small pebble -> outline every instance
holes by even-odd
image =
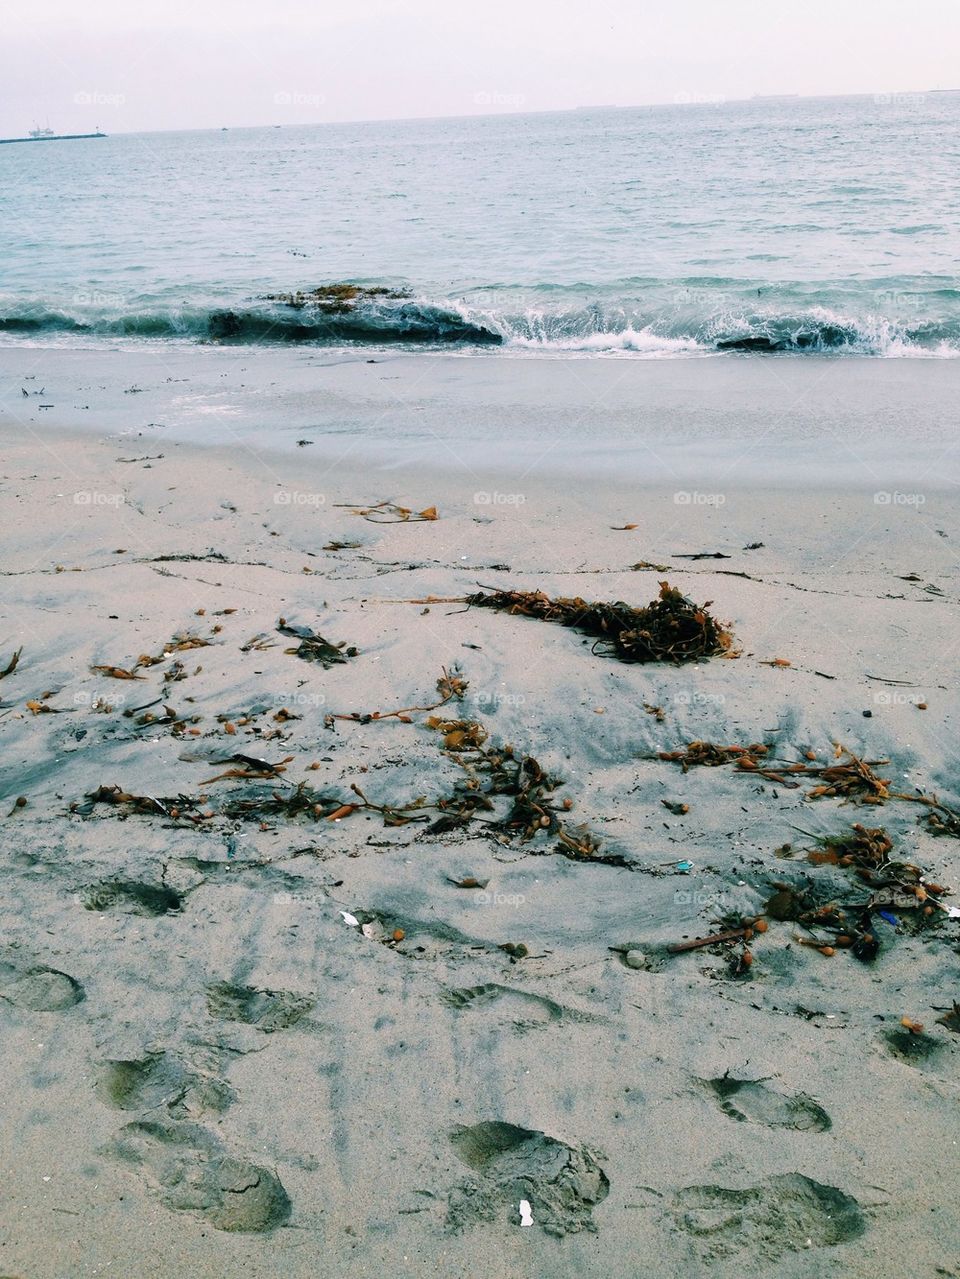
[[[864,710],[862,713],[864,718],[871,718],[874,713],[870,710]]]

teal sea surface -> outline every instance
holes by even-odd
[[[7,342],[279,342],[481,350],[497,356],[529,353],[660,357],[772,351],[950,358],[960,354],[960,92],[825,99],[783,99],[429,120],[147,134],[0,147],[0,340]],[[343,281],[383,290],[340,305],[294,304],[276,296]]]

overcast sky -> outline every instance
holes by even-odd
[[[98,124],[108,132],[546,110],[597,104],[624,105],[747,97],[757,93],[884,93],[960,87],[960,2],[954,0],[612,0],[314,0],[3,0],[0,24],[0,133],[11,135],[48,120],[59,131],[83,131]]]

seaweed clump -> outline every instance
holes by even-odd
[[[265,295],[265,300],[279,302],[300,310],[308,305],[314,305],[321,313],[333,315],[348,313],[361,301],[382,298],[398,300],[410,297],[409,291],[392,289],[384,286],[363,286],[347,283],[330,283],[305,292],[299,289],[294,292]]]
[[[479,592],[465,598],[470,606],[492,608],[569,627],[594,638],[592,652],[627,662],[659,662],[682,663],[731,653],[732,634],[708,613],[709,602],[700,607],[664,580],[657,599],[639,609],[620,601],[589,603],[578,597],[552,599],[540,591],[505,591]]]

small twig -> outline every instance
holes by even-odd
[[[743,939],[752,927],[748,925],[716,934],[687,941],[673,944],[667,947],[668,952],[675,954],[693,950],[717,943]]]

